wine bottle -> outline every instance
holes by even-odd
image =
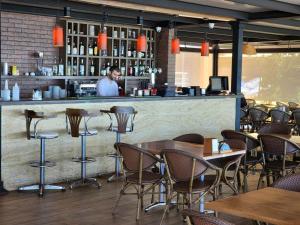
[[[113,56],[116,57],[118,57],[118,51],[117,44],[114,44],[113,52]]]
[[[52,67],[53,76],[57,76],[58,72],[58,67],[56,57],[54,57],[54,63]]]
[[[133,72],[133,76],[138,76],[139,71],[137,63],[137,61],[135,61]]]
[[[132,57],[131,46],[129,43],[128,46],[127,57]]]
[[[78,59],[74,58],[73,65],[73,76],[77,76],[77,60]]]
[[[69,59],[68,61],[66,74],[67,76],[71,76],[72,67],[71,66],[71,60]]]
[[[84,76],[85,71],[85,67],[83,59],[81,59],[79,67],[79,74],[80,76]]]
[[[91,44],[89,42],[88,51],[88,55],[91,55],[92,57],[93,53],[93,48]]]
[[[100,72],[101,76],[106,76],[107,75],[106,72],[106,68],[104,63],[101,67],[101,68]]]
[[[73,55],[77,55],[78,54],[78,50],[76,45],[77,44],[73,43],[72,53]]]
[[[127,74],[128,76],[132,76],[133,74],[133,69],[131,61],[129,61],[129,64]]]
[[[109,74],[110,70],[110,64],[111,63],[107,62],[106,69],[106,75]]]
[[[120,69],[121,75],[124,76],[126,75],[126,67],[124,62],[123,62]]]
[[[67,38],[67,54],[70,55],[71,55],[71,45],[70,40],[71,39]]]
[[[95,66],[93,60],[91,60],[90,71],[90,76],[94,76],[95,74]]]
[[[94,56],[97,56],[98,54],[98,47],[96,41],[94,43],[93,50]]]
[[[58,67],[58,75],[60,76],[64,76],[64,66],[62,58],[61,57]]]
[[[80,42],[79,50],[79,54],[82,55],[86,54],[85,53],[85,49],[84,46],[82,42]]]
[[[125,55],[125,42],[121,41],[120,55],[122,57],[126,56]]]

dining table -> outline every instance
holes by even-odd
[[[300,223],[299,214],[300,216],[300,193],[286,190],[269,187],[257,190],[215,201],[206,203],[206,208],[216,211],[252,220],[257,221],[278,225],[299,225]]]
[[[208,160],[228,157],[236,155],[246,154],[246,150],[236,149],[232,149],[222,152],[212,152],[209,148],[205,148],[204,144],[197,144],[186,142],[177,141],[171,140],[165,139],[167,140],[162,140],[140,143],[134,145],[138,147],[148,151],[153,154],[160,156],[164,149],[174,149],[188,152],[193,154],[196,156],[201,157],[206,160]],[[166,204],[164,197],[164,186],[160,184],[160,192],[159,201],[152,204],[145,208],[146,212],[155,207],[162,206]],[[200,202],[200,212],[204,212],[204,198],[202,198]],[[164,174],[165,167],[164,163],[160,163],[160,172],[163,176]],[[202,175],[199,179],[206,179]]]

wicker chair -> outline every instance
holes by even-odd
[[[246,99],[247,104],[247,108],[253,108],[255,106],[256,102],[254,99]]]
[[[202,214],[197,211],[193,210],[188,210],[186,209],[182,211],[182,215],[187,219],[188,224],[195,225],[234,225],[222,219],[208,215]]]
[[[248,111],[245,109],[241,108],[240,111],[240,130],[244,131],[246,126],[248,132],[249,129],[249,126],[250,124],[248,116]]]
[[[292,111],[296,110],[299,106],[299,104],[294,102],[288,102],[288,106],[290,111]]]
[[[275,123],[288,124],[290,119],[290,114],[284,111],[277,109],[273,109],[269,111],[269,114],[271,118],[271,123]]]
[[[259,141],[255,138],[251,136],[241,132],[239,132],[232,130],[222,130],[221,134],[225,140],[235,139],[240,140],[246,143],[246,153],[244,157],[242,158],[240,166],[240,171],[243,175],[243,190],[245,193],[248,189],[248,184],[247,179],[250,170],[254,170],[257,165],[262,165],[263,160],[262,157],[261,151],[257,151],[260,145]]]
[[[265,126],[265,122],[268,117],[268,113],[261,109],[257,108],[250,108],[248,111],[251,127],[251,132],[252,132],[259,130],[264,124]]]
[[[294,131],[297,132],[295,133],[299,135],[300,133],[300,109],[297,109],[293,111],[292,116],[294,120],[295,124]]]
[[[276,102],[276,106],[278,106],[276,108],[286,112],[290,111],[289,110],[289,105],[285,103],[281,102]]]
[[[222,170],[202,158],[195,155],[186,151],[179,150],[173,149],[165,149],[162,153],[166,167],[169,181],[170,185],[170,190],[167,199],[167,203],[160,224],[162,224],[166,213],[168,212],[171,200],[179,194],[183,195],[183,200],[182,204],[187,205],[189,209],[203,197],[208,193],[213,194],[214,200],[217,194],[216,190],[219,184],[220,178],[221,178]],[[206,174],[208,170],[216,173],[215,179],[200,179],[201,176]],[[192,194],[197,194],[198,196],[196,200],[192,200]],[[176,204],[180,204],[179,200]]]
[[[287,176],[281,178],[274,182],[272,186],[275,188],[277,188],[291,191],[300,192],[300,173],[298,173],[296,174],[287,175]]]
[[[216,166],[220,168],[222,168],[222,172],[221,179],[220,181],[227,185],[236,195],[239,193],[237,183],[237,175],[239,170],[239,166],[242,158],[245,155],[244,154],[238,155],[217,159],[209,160],[209,162]],[[245,150],[246,149],[246,145],[244,141],[236,139],[228,139],[224,141],[224,142],[229,145],[231,149]],[[214,175],[209,175],[204,179],[211,179],[215,177]]]
[[[136,216],[136,220],[139,220],[140,216],[140,211],[143,206],[143,199],[144,195],[148,194],[151,189],[153,195],[154,187],[158,185],[162,182],[163,178],[160,174],[151,172],[151,168],[157,163],[162,162],[161,160],[147,151],[144,150],[135,146],[123,143],[116,143],[115,147],[117,151],[123,158],[123,162],[125,178],[122,188],[121,187],[119,198],[118,198],[113,211],[113,215],[115,213],[121,198],[124,195],[130,194],[133,195],[137,195],[138,199]],[[127,189],[133,185],[136,191],[137,192],[127,192]],[[148,185],[147,189],[144,188]]]
[[[291,133],[291,129],[288,125],[284,124],[280,124],[273,123],[269,124],[268,124],[262,127],[258,131],[259,134],[275,134],[290,135]]]
[[[270,177],[273,177],[273,181],[290,173],[295,171],[299,165],[299,162],[292,161],[287,159],[287,156],[292,155],[295,153],[300,151],[300,147],[294,143],[285,138],[279,136],[268,134],[263,134],[258,136],[258,138],[260,141],[261,147],[263,151],[263,168],[259,178],[258,187],[259,187],[261,181],[264,176],[268,177],[267,178],[267,185],[270,186]]]
[[[181,135],[179,136],[174,138],[173,140],[176,141],[187,142],[197,144],[204,144],[204,137],[202,135],[195,133],[189,133],[191,134],[187,134]]]

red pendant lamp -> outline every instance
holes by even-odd
[[[64,45],[63,28],[61,26],[57,25],[55,25],[52,32],[53,32],[53,46],[56,47],[63,47]]]
[[[141,33],[140,33],[137,38],[137,52],[146,52],[147,43],[145,34]]]
[[[171,53],[174,54],[179,54],[180,52],[180,39],[175,37],[172,39],[171,46]]]
[[[106,31],[102,30],[104,31],[102,31],[98,33],[97,44],[99,50],[106,51],[107,49],[107,35]]]
[[[205,40],[203,40],[201,44],[201,56],[209,56],[209,42]]]

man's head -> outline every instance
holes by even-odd
[[[108,75],[111,80],[117,80],[120,75],[120,71],[118,67],[117,66],[113,66],[110,68],[110,72],[109,75]]]

